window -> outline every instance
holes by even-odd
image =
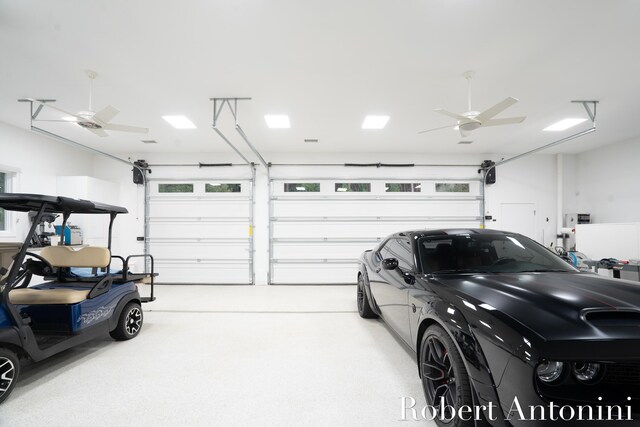
[[[241,184],[239,183],[222,184],[218,183],[205,183],[205,193],[224,193],[226,192],[237,193],[241,192]]]
[[[371,192],[371,183],[335,183],[335,192]]]
[[[421,192],[421,183],[385,183],[385,192]]]
[[[284,183],[284,192],[320,192],[320,183]]]
[[[469,193],[470,189],[469,183],[436,183],[435,186],[436,192],[462,192]]]
[[[159,193],[193,193],[194,189],[194,184],[159,184],[158,189]]]

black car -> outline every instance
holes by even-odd
[[[398,336],[415,352],[428,410],[421,413],[433,416],[439,426],[507,425],[538,426],[556,422],[604,421],[607,425],[640,425],[639,419],[637,401],[640,397],[640,284],[579,271],[545,247],[519,234],[483,229],[462,230],[421,230],[392,234],[374,249],[364,252],[359,259],[357,303],[360,315],[365,318],[381,317]]]

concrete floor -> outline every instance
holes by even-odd
[[[158,301],[145,305],[145,322],[139,337],[127,342],[115,342],[108,338],[97,340],[39,363],[23,366],[22,376],[13,393],[0,407],[0,426],[173,426],[177,425],[238,426],[353,426],[434,425],[402,420],[401,397],[413,397],[422,408],[424,399],[413,356],[379,320],[364,320],[359,317],[355,308],[356,286],[166,286],[157,286]]]

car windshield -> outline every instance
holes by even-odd
[[[456,273],[503,273],[538,272],[569,272],[577,271],[566,262],[546,248],[532,240],[523,236],[515,234],[462,234],[451,236],[425,236],[418,240],[419,259],[424,273],[435,273],[439,274]]]

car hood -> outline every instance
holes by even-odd
[[[640,339],[640,283],[617,279],[610,279],[591,273],[512,273],[438,276],[436,280],[463,299],[478,306],[477,310],[487,310],[500,312],[529,329],[545,340],[618,339]],[[627,319],[621,322],[617,317],[622,310],[639,310],[638,321]],[[592,310],[607,312],[596,322],[585,319],[584,314]]]

